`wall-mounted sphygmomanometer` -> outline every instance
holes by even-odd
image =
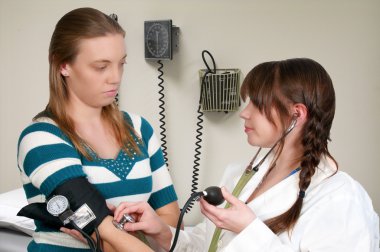
[[[158,85],[160,89],[158,92],[160,96],[159,99],[160,104],[159,105],[160,111],[159,113],[161,144],[166,165],[169,166],[168,162],[166,141],[165,116],[164,86],[163,71],[163,65],[162,60],[172,60],[173,52],[178,48],[179,36],[179,28],[172,25],[172,20],[169,19],[165,20],[160,20],[144,21],[144,37],[145,59],[148,60],[156,60],[159,65],[158,69],[159,75],[158,77],[159,81]]]
[[[145,55],[145,59],[158,60],[171,60],[173,53],[174,49],[178,48],[178,38],[179,28],[172,25],[172,20],[168,19],[169,20],[164,20],[144,21],[144,41]]]

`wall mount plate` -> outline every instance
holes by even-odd
[[[145,59],[157,59],[155,60],[167,59],[171,60],[173,51],[173,31],[172,20],[168,19],[169,20],[162,20],[144,21],[144,41],[145,55]]]

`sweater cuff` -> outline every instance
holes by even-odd
[[[164,188],[157,192],[152,193],[151,197],[149,198],[148,202],[154,210],[155,210],[164,206],[177,200],[178,199],[174,189],[174,187],[175,186],[171,185]]]

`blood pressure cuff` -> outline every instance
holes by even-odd
[[[17,214],[17,216],[22,216],[30,218],[43,223],[44,225],[54,229],[58,229],[63,226],[62,222],[59,218],[52,215],[47,211],[47,205],[44,201],[44,203],[33,203],[29,204],[21,209]],[[70,223],[65,227],[72,228],[74,228],[73,227]]]
[[[91,235],[96,227],[98,227],[103,220],[108,215],[112,215],[106,204],[105,198],[101,195],[93,185],[89,183],[87,179],[83,177],[66,180],[64,183],[60,185],[52,192],[51,197],[58,195],[63,195],[69,200],[70,208],[75,214],[74,222],[86,233]],[[64,226],[58,217],[51,216],[47,211],[45,202],[45,207],[43,213],[36,213],[36,210],[41,209],[42,205],[34,205],[32,209],[23,209],[18,213],[24,216],[42,221],[48,225],[56,227],[58,222],[60,223],[59,227]],[[79,225],[76,220],[79,216]]]

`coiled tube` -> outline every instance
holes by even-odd
[[[164,84],[163,86],[164,81],[162,77],[164,73],[162,69],[163,69],[163,64],[160,59],[159,61],[158,59],[158,64],[160,65],[158,69],[159,74],[158,79],[160,80],[158,85],[160,89],[159,90],[158,94],[159,92],[160,97],[159,98],[159,107],[160,109],[159,114],[160,116],[159,121],[160,123],[159,128],[161,129],[160,134],[161,145],[165,161],[167,167],[169,166],[168,161],[167,148],[166,144],[167,144],[165,131],[166,133],[165,122],[165,113],[164,88]]]

